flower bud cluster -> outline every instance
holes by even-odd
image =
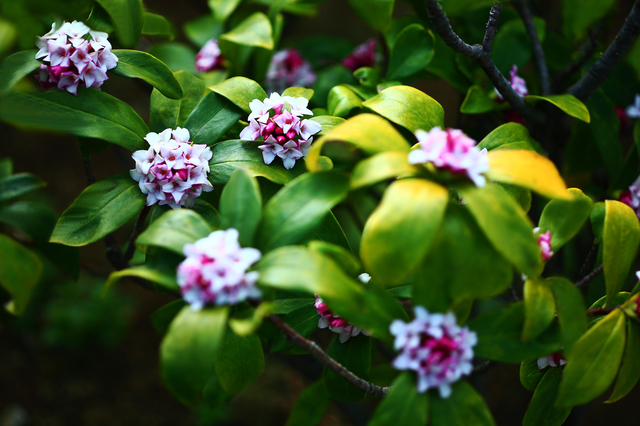
[[[295,86],[302,87],[310,87],[314,84],[316,77],[309,62],[304,59],[296,49],[286,49],[276,52],[272,57],[265,79],[265,86],[268,92],[283,92],[286,88]]]
[[[540,233],[540,229],[541,228],[537,227],[532,230],[538,237],[537,241],[540,248],[541,255],[543,262],[545,262],[552,257],[554,253],[551,247],[551,234],[549,230],[544,233]]]
[[[454,313],[440,314],[436,313],[431,314],[424,308],[419,306],[414,308],[415,319],[408,323],[398,320],[394,320],[390,327],[391,334],[395,336],[394,347],[402,352],[391,362],[395,369],[402,370],[411,370],[416,371],[418,376],[417,387],[418,392],[422,393],[432,388],[437,388],[441,397],[446,399],[451,393],[451,384],[460,379],[462,375],[469,375],[473,369],[472,360],[474,355],[472,347],[477,343],[476,334],[465,327],[458,327]]]
[[[186,244],[183,249],[186,258],[177,268],[177,280],[181,290],[183,298],[190,304],[193,310],[198,310],[207,305],[231,305],[239,303],[247,299],[255,299],[261,296],[260,291],[255,285],[260,273],[253,271],[247,272],[247,269],[261,258],[261,252],[254,248],[241,248],[238,242],[239,232],[235,229],[231,228],[226,230],[218,230],[192,244]]]
[[[211,39],[204,45],[195,58],[195,69],[200,72],[207,72],[223,68],[224,64],[224,59],[218,46],[218,41],[215,39]]]
[[[158,134],[151,132],[145,138],[151,147],[147,150],[139,150],[133,153],[132,157],[136,163],[135,169],[130,170],[131,177],[138,182],[140,190],[147,195],[147,205],[152,205],[157,202],[161,205],[168,205],[175,210],[181,206],[192,207],[197,197],[203,192],[213,191],[213,187],[207,179],[207,175],[210,170],[208,161],[213,157],[210,148],[203,144],[193,144],[189,142],[190,135],[188,130],[179,127],[174,130],[169,128]]]
[[[321,125],[313,120],[301,119],[302,116],[314,114],[307,108],[308,100],[302,97],[295,98],[288,96],[281,96],[277,93],[272,93],[269,98],[265,98],[263,102],[256,99],[249,104],[251,111],[249,118],[249,125],[240,134],[241,139],[254,141],[261,138],[265,144],[258,146],[263,152],[264,164],[270,164],[276,156],[282,158],[285,169],[290,169],[295,165],[295,161],[306,155],[313,141],[313,136],[321,130]]]
[[[567,362],[561,349],[558,351],[553,353],[547,356],[538,358],[537,363],[538,369],[541,370],[547,367],[557,367],[565,365]]]
[[[633,184],[629,188],[627,191],[623,191],[620,195],[619,201],[627,205],[632,208],[640,220],[640,175]]]
[[[486,179],[482,174],[489,170],[486,148],[482,150],[476,149],[476,142],[458,129],[449,129],[443,130],[438,127],[434,127],[428,132],[418,129],[415,134],[419,142],[420,147],[411,151],[408,157],[410,164],[431,163],[438,169],[447,170],[455,174],[466,175],[476,186],[481,187],[485,185]]]
[[[107,40],[108,34],[101,32],[93,31],[82,22],[74,21],[70,23],[65,21],[57,30],[54,22],[51,31],[37,39],[39,50],[34,57],[43,61],[36,76],[40,82],[41,88],[46,89],[56,88],[66,90],[75,95],[79,86],[100,88],[104,81],[108,79],[106,72],[116,67],[118,59],[111,51],[111,43]]]
[[[514,64],[512,69],[510,72],[510,76],[509,81],[512,87],[517,94],[521,97],[528,96],[528,91],[525,80],[517,75],[518,67]],[[504,99],[497,89],[493,89],[497,92],[497,99],[502,102]]]
[[[364,43],[359,45],[354,49],[353,53],[346,57],[342,62],[344,66],[352,71],[354,71],[362,67],[374,67],[378,58],[376,51],[377,47],[377,41],[374,39],[370,39]]]

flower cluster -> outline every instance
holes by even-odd
[[[544,263],[550,258],[551,258],[554,253],[551,247],[551,234],[549,230],[544,233],[540,233],[540,229],[541,228],[537,227],[533,229],[534,234],[538,236],[538,240],[537,241],[540,248],[541,256]]]
[[[193,144],[189,142],[190,135],[188,130],[179,127],[174,130],[169,128],[158,134],[151,132],[145,138],[151,147],[147,150],[137,150],[132,156],[136,163],[135,169],[130,170],[131,177],[138,182],[141,191],[147,195],[147,205],[151,205],[157,202],[161,205],[168,205],[175,210],[181,206],[192,207],[197,197],[203,192],[213,191],[213,187],[207,179],[207,175],[210,169],[208,161],[212,158],[212,153],[209,147],[203,144]]]
[[[370,39],[362,44],[357,46],[352,53],[341,62],[344,66],[352,71],[354,71],[362,67],[373,67],[376,63],[378,56],[376,52],[377,46],[377,41],[374,39]]]
[[[249,104],[252,113],[248,116],[249,124],[240,134],[240,139],[255,141],[261,137],[265,144],[258,146],[263,152],[264,164],[270,164],[276,156],[282,158],[285,169],[290,169],[295,165],[295,161],[306,155],[313,141],[313,136],[321,130],[321,125],[313,120],[301,119],[303,115],[314,115],[307,107],[309,101],[302,97],[295,98],[288,96],[281,96],[277,93],[272,93],[269,98],[265,98],[263,102],[256,99]]]
[[[314,84],[316,77],[309,62],[304,59],[296,49],[285,49],[275,53],[272,58],[265,78],[265,86],[268,92],[283,92],[286,88],[294,86],[305,87],[310,87]]]
[[[198,310],[207,305],[233,305],[248,299],[260,298],[261,294],[255,284],[260,275],[255,271],[247,272],[247,269],[261,258],[261,252],[254,248],[241,248],[238,242],[238,230],[232,229],[214,231],[208,236],[199,240],[192,244],[187,244],[182,248],[186,258],[177,268],[177,280],[181,290],[183,298],[190,304],[193,310]]]
[[[473,347],[477,342],[476,334],[465,327],[461,327],[456,324],[456,319],[454,313],[440,314],[431,314],[424,308],[419,306],[414,308],[415,319],[408,323],[398,320],[393,321],[390,327],[390,331],[395,337],[394,347],[402,352],[391,362],[395,368],[401,370],[413,370],[417,372],[418,378],[417,391],[422,393],[432,388],[438,388],[441,398],[447,398],[451,393],[451,384],[459,380],[461,376],[470,374],[472,370]]]
[[[65,89],[76,96],[78,86],[100,88],[104,81],[108,79],[106,72],[116,67],[118,59],[111,51],[111,45],[107,39],[108,35],[102,32],[93,31],[82,22],[74,21],[70,23],[65,21],[57,30],[54,22],[51,31],[37,39],[39,50],[34,57],[43,61],[36,76],[40,82],[41,88],[46,89],[56,88]]]
[[[627,191],[623,191],[620,195],[619,201],[627,205],[632,208],[640,220],[640,175],[633,184],[632,184]]]
[[[215,39],[211,39],[204,45],[195,58],[195,69],[200,72],[207,72],[223,68],[224,59],[218,46],[218,41]]]
[[[627,116],[633,118],[640,118],[640,94],[636,94],[634,104],[630,105],[625,111]]]
[[[547,367],[556,367],[565,365],[567,362],[561,349],[558,351],[547,356],[538,358],[537,363],[538,369],[541,370]]]
[[[528,91],[525,80],[517,75],[518,66],[514,65],[510,72],[510,76],[509,81],[511,85],[514,90],[520,97],[524,97],[528,95]],[[493,89],[497,92],[497,99],[500,101],[504,101],[504,99],[497,89]]]
[[[349,323],[347,321],[330,311],[323,299],[316,295],[316,299],[314,305],[320,317],[318,324],[319,329],[329,328],[328,329],[333,332],[339,334],[338,338],[341,343],[345,342],[352,336],[356,336],[361,333],[367,336],[371,335],[367,331]],[[366,284],[371,278],[369,274],[363,273],[357,278],[362,282]]]
[[[409,163],[414,164],[431,162],[437,169],[447,170],[453,173],[466,175],[476,186],[481,187],[485,185],[486,179],[482,174],[489,170],[486,149],[480,150],[475,147],[476,142],[458,129],[449,129],[443,130],[438,127],[435,127],[428,132],[418,129],[415,134],[419,142],[419,149],[412,150],[409,154]]]

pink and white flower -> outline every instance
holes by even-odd
[[[537,363],[538,369],[541,370],[547,367],[557,367],[565,365],[567,362],[561,349],[556,352],[547,356],[538,358]]]
[[[640,220],[640,176],[632,184],[627,191],[623,191],[620,195],[619,201],[627,205],[632,208]]]
[[[640,94],[636,94],[634,104],[630,105],[626,110],[626,114],[628,117],[635,118],[640,118]]]
[[[538,241],[537,241],[540,248],[541,255],[543,262],[545,262],[552,257],[554,253],[551,246],[551,234],[549,230],[544,233],[540,233],[540,229],[541,228],[537,227],[533,229],[533,234],[537,235]]]
[[[377,47],[377,41],[374,39],[368,39],[365,43],[358,45],[350,55],[341,62],[344,66],[352,71],[354,71],[362,67],[374,67],[378,59],[378,55],[376,51]]]
[[[457,381],[464,375],[469,375],[473,368],[473,347],[477,342],[477,335],[465,327],[457,326],[455,314],[451,313],[442,314],[436,313],[430,314],[424,307],[418,306],[414,308],[415,319],[409,323],[399,320],[394,320],[390,326],[390,331],[395,337],[394,347],[401,352],[392,362],[393,367],[399,370],[412,370],[417,372],[418,380],[417,387],[418,393],[423,393],[432,388],[437,388],[441,397],[446,399],[451,393],[451,384]]]
[[[247,299],[258,299],[261,295],[260,291],[255,285],[260,273],[253,271],[247,272],[248,268],[261,258],[261,252],[254,248],[241,248],[238,242],[239,232],[235,229],[231,228],[226,230],[218,230],[192,244],[187,244],[182,248],[186,258],[177,268],[177,278],[184,300],[190,304],[193,310],[199,310],[207,305],[231,305],[239,303]]]
[[[304,87],[310,87],[314,84],[316,77],[309,62],[304,59],[296,49],[287,49],[276,52],[272,57],[265,79],[265,86],[268,92],[283,92],[286,88],[295,86]]]
[[[418,129],[415,134],[419,142],[419,148],[411,151],[408,158],[411,164],[431,163],[438,169],[447,170],[455,174],[466,175],[476,186],[481,187],[485,185],[486,179],[482,174],[489,170],[486,148],[482,150],[477,150],[475,140],[471,139],[460,130],[452,129],[443,130],[438,127],[434,127],[428,132]]]
[[[517,94],[521,97],[528,96],[528,91],[525,80],[517,75],[518,66],[514,65],[510,73],[510,77],[509,81],[512,87]],[[504,101],[504,99],[497,89],[493,88],[497,94],[497,99],[500,101]]]
[[[240,132],[240,138],[244,140],[256,140],[261,139],[265,144],[258,146],[263,152],[264,164],[270,164],[277,156],[282,158],[285,169],[290,169],[294,166],[296,161],[306,155],[313,141],[313,136],[321,130],[321,125],[313,120],[301,118],[306,115],[313,115],[312,111],[307,108],[308,100],[302,97],[295,98],[288,96],[282,96],[275,92],[269,97],[261,101],[257,99],[251,101],[249,105],[251,112],[248,118],[250,124]]]
[[[210,148],[203,144],[192,144],[189,140],[190,136],[188,130],[179,127],[174,130],[169,128],[160,133],[150,132],[145,138],[151,147],[147,150],[139,150],[133,153],[132,157],[136,163],[135,169],[130,170],[131,177],[138,182],[140,190],[147,195],[147,205],[152,205],[157,202],[161,205],[168,205],[174,209],[193,206],[196,198],[200,196],[202,192],[210,192],[214,188],[207,179],[207,175],[210,170],[208,161],[213,157]]]
[[[116,67],[118,59],[111,51],[111,44],[107,41],[108,34],[101,32],[93,31],[82,22],[74,21],[70,23],[65,21],[58,29],[53,23],[51,31],[37,39],[39,50],[34,57],[43,61],[36,76],[43,89],[63,89],[77,96],[77,90],[80,86],[100,88],[104,81],[108,79],[106,72]]]
[[[195,69],[200,72],[206,72],[224,68],[224,59],[218,46],[218,41],[215,39],[211,39],[204,45],[195,58]]]

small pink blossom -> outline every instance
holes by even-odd
[[[512,69],[510,72],[510,77],[509,81],[512,87],[517,94],[521,97],[528,96],[528,91],[525,80],[517,75],[518,67],[514,64]],[[500,101],[504,101],[504,99],[497,89],[493,89],[497,92],[497,99]]]
[[[549,230],[544,233],[540,233],[540,228],[536,227],[533,231],[535,235],[537,235],[538,239],[537,241],[540,248],[541,255],[543,262],[545,262],[552,257],[554,253],[551,247],[551,234]]]
[[[565,365],[567,362],[561,349],[556,352],[547,356],[538,358],[537,363],[538,369],[541,370],[547,367],[557,367]]]
[[[265,86],[268,92],[283,92],[286,88],[295,86],[304,87],[310,87],[314,84],[316,77],[309,62],[304,59],[296,49],[287,49],[276,52],[273,56],[268,69],[265,79]]]
[[[362,67],[374,67],[378,58],[376,51],[377,47],[377,41],[374,39],[370,39],[362,44],[358,45],[350,55],[341,62],[344,66],[352,71],[354,71]]]
[[[627,205],[633,209],[640,221],[640,175],[630,186],[628,190],[622,192],[620,195],[619,201]]]
[[[428,132],[418,129],[415,134],[419,142],[420,147],[409,152],[409,160],[410,164],[432,163],[437,169],[447,170],[455,174],[466,175],[476,186],[481,187],[485,185],[486,179],[482,174],[489,170],[486,148],[480,151],[475,147],[476,142],[458,129],[448,129],[444,131],[438,127],[434,127]]]
[[[224,68],[224,59],[218,46],[218,41],[215,39],[211,39],[204,45],[195,58],[195,69],[200,72],[206,72]]]
[[[462,375],[469,375],[473,368],[473,347],[477,342],[476,334],[465,327],[458,327],[454,313],[440,314],[436,313],[430,314],[424,307],[418,306],[414,308],[415,319],[409,323],[399,320],[394,320],[390,326],[390,331],[395,337],[394,347],[401,352],[392,362],[393,367],[399,370],[412,370],[417,372],[418,378],[417,392],[423,393],[432,388],[437,388],[441,398],[448,398],[451,393],[451,384],[459,380]]]
[[[640,94],[636,94],[634,104],[630,105],[626,110],[626,114],[628,117],[635,118],[640,118]]]

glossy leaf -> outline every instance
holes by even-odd
[[[273,50],[274,46],[272,28],[271,24],[266,15],[260,12],[255,12],[233,28],[232,30],[220,36],[219,41],[223,43],[228,42],[239,45],[257,47],[269,50]]]
[[[329,112],[329,114],[333,116],[344,117],[348,116],[353,109],[361,107],[362,101],[354,92],[345,85],[339,85],[332,88],[329,93],[327,101],[327,105]]]
[[[625,345],[626,317],[620,310],[615,310],[588,330],[573,346],[570,352],[566,353],[567,360],[559,390],[556,406],[561,407],[569,407],[586,403],[597,397],[611,385],[618,371],[623,355]]]
[[[344,272],[350,276],[357,276],[362,269],[362,266],[352,253],[345,247],[323,241],[311,240],[308,245],[309,249],[321,252],[323,254],[332,259],[341,267]]]
[[[418,179],[403,179],[395,182],[388,187],[379,206],[369,218],[363,231],[360,254],[366,269],[381,283],[395,285],[400,284],[418,268],[428,251],[443,218],[448,200],[448,193],[446,188],[426,180]]]
[[[77,96],[71,95],[65,91],[52,91],[34,94],[20,93],[9,93],[5,95],[0,103],[0,119],[13,124],[26,126],[32,129],[63,132],[85,137],[100,139],[119,145],[130,150],[144,149],[146,144],[143,139],[149,131],[143,121],[129,105],[99,90],[79,88]]]
[[[173,32],[171,28],[171,24],[164,16],[157,14],[144,11],[144,21],[142,30],[142,34],[157,37],[163,37],[173,41],[174,36]]]
[[[241,117],[242,113],[238,108],[226,99],[214,92],[209,92],[198,104],[186,120],[185,127],[189,130],[191,138],[190,139],[193,143],[211,145],[215,142],[231,128]]]
[[[387,30],[391,22],[392,15],[394,4],[394,0],[349,0],[349,4],[358,14],[363,19],[375,30],[382,33]]]
[[[535,105],[538,101],[542,101],[550,103],[557,107],[570,116],[571,116],[587,123],[590,123],[590,116],[589,111],[583,103],[572,95],[568,94],[561,94],[555,95],[540,96],[530,95],[524,98],[528,103]]]
[[[394,381],[387,394],[376,409],[368,426],[394,426],[398,425],[409,426],[422,426],[426,424],[428,411],[428,397],[426,393],[421,394],[417,393],[417,384],[411,373],[407,372],[403,372]]]
[[[520,207],[524,212],[528,212],[531,208],[532,198],[531,190],[518,186],[509,184],[497,183],[508,194]]]
[[[335,336],[327,350],[327,354],[356,375],[365,380],[369,379],[369,375],[371,363],[371,356],[372,342],[370,337],[361,334],[357,336],[352,337],[344,343],[340,342],[338,336]],[[343,402],[358,401],[364,399],[365,393],[352,385],[332,370],[325,366],[323,374],[323,379],[327,389],[332,398]]]
[[[481,149],[485,148],[490,151],[504,145],[522,141],[526,141],[535,145],[535,143],[532,139],[526,127],[519,123],[509,122],[498,127],[491,132],[477,144],[477,148]]]
[[[640,327],[636,321],[629,319],[627,322],[627,330],[625,350],[617,380],[614,387],[612,394],[605,403],[612,403],[626,396],[635,386],[640,379],[640,364],[637,362],[640,358]]]
[[[225,329],[225,324],[228,314],[228,307],[223,307],[194,311],[190,308],[185,306],[171,324],[163,341],[160,348],[160,368],[162,377],[165,384],[174,395],[182,402],[189,405],[195,405],[200,398],[203,389],[213,371],[214,358],[222,342]]]
[[[231,329],[227,329],[219,348],[216,352],[213,359],[215,371],[221,386],[227,392],[234,394],[241,392],[258,378],[262,373],[264,369],[264,356],[258,335],[250,335],[242,337],[235,334]]]
[[[531,278],[539,274],[541,265],[540,250],[532,232],[533,226],[530,221],[512,199],[502,189],[495,185],[488,184],[483,188],[478,188],[471,186],[460,187],[460,192],[474,218],[496,250],[515,265],[517,269]]]
[[[244,170],[238,169],[232,175],[229,181],[223,190],[220,201],[220,212],[222,220],[221,229],[236,228],[239,232],[239,242],[242,247],[251,247],[253,238],[261,218],[262,198],[258,185],[257,180]]]
[[[62,214],[51,235],[50,242],[73,246],[83,246],[96,241],[119,228],[141,211],[145,203],[146,196],[141,193],[136,182],[126,173],[112,176],[92,184],[81,193],[67,210]]]
[[[133,50],[116,49],[111,52],[118,57],[118,62],[117,67],[112,70],[113,74],[131,78],[139,78],[150,84],[161,92],[165,96],[172,99],[180,99],[183,95],[181,87],[171,71],[165,64],[153,56],[145,52]]]
[[[160,247],[183,256],[183,246],[188,243],[192,243],[199,239],[206,237],[215,229],[199,215],[193,211],[188,209],[180,209],[167,212],[150,224],[148,228],[140,235],[136,241],[136,245],[141,251],[146,252],[148,246]]]
[[[349,241],[346,236],[345,232],[333,213],[329,212],[325,217],[318,228],[310,238],[313,240],[319,240],[323,242],[332,244],[343,248],[351,253],[352,250]]]
[[[587,319],[582,295],[572,282],[564,278],[556,277],[550,278],[546,281],[553,291],[555,297],[557,308],[557,314],[564,351],[569,353],[574,343],[587,331]]]
[[[568,193],[564,182],[553,162],[534,151],[524,150],[517,150],[499,149],[490,151],[487,155],[489,170],[484,174],[488,179],[496,181],[525,187],[551,198],[561,198],[566,199],[570,197]]]
[[[303,175],[288,184],[266,203],[261,224],[257,237],[258,246],[265,252],[284,245],[302,243],[307,236],[313,232],[330,210],[346,196],[348,189],[348,179],[346,175],[331,171]]]
[[[419,170],[413,165],[409,164],[407,153],[402,151],[386,151],[374,155],[357,163],[352,172],[350,178],[350,186],[351,190],[355,190],[367,186],[373,185],[382,181],[404,175],[408,175],[417,174]]]
[[[606,211],[604,202],[598,202],[593,204],[590,214],[590,219],[593,233],[596,238],[602,238],[604,230],[604,225],[605,215]]]
[[[540,218],[539,225],[541,232],[551,231],[551,246],[554,251],[558,250],[576,235],[589,217],[593,203],[590,197],[586,196],[580,189],[574,188],[569,188],[568,191],[572,198],[567,200],[559,199],[551,200],[545,207]]]
[[[603,240],[603,260],[607,299],[607,306],[611,306],[611,301],[622,289],[637,252],[640,241],[640,225],[634,211],[626,205],[618,201],[606,200],[605,205],[606,210],[604,223]]]
[[[42,268],[42,264],[38,256],[31,251],[7,236],[0,233],[0,252],[3,254],[0,257],[0,285],[10,295],[12,300],[3,308],[15,315],[21,315],[24,311],[28,303],[33,289],[40,279]]]
[[[251,112],[249,104],[252,100],[257,99],[262,102],[269,97],[259,84],[254,81],[244,77],[234,77],[210,87],[210,89],[226,98],[241,109],[248,114]]]
[[[429,401],[431,420],[431,426],[467,426],[471,425],[482,426],[495,426],[495,422],[484,400],[474,389],[470,384],[461,379],[452,386],[452,394],[447,398],[442,398],[434,391],[429,391]]]
[[[405,128],[412,132],[422,129],[427,131],[436,126],[444,128],[444,111],[441,105],[431,97],[420,91],[410,86],[394,86],[384,90],[377,95],[364,102],[363,106],[372,111]]]
[[[525,321],[522,333],[522,340],[527,341],[538,336],[541,333],[549,326],[553,319],[556,311],[556,306],[553,292],[546,282],[541,279],[527,279],[524,285]]]
[[[38,177],[30,173],[18,173],[0,179],[0,203],[12,200],[30,193],[47,185],[46,183]]]
[[[559,408],[554,405],[558,392],[558,388],[562,377],[562,368],[548,368],[538,385],[523,419],[523,426],[561,426],[569,415],[572,408]]]
[[[314,116],[309,119],[320,123],[322,127],[320,133],[319,131],[318,136],[322,136],[328,133],[334,129],[337,126],[345,122],[345,119],[339,117],[335,117],[327,115],[323,115],[319,116]]]
[[[118,37],[122,45],[126,47],[134,47],[137,43],[142,31],[144,21],[142,0],[96,0],[110,16]]]
[[[167,128],[171,128],[184,127],[189,116],[205,94],[206,89],[201,79],[188,72],[181,71],[173,74],[180,85],[183,95],[181,99],[176,100],[168,98],[161,94],[158,90],[154,89],[151,95],[150,106],[151,104],[150,119],[150,130],[154,132],[161,132]]]
[[[40,67],[41,63],[40,61],[35,59],[36,50],[27,50],[15,53],[5,58],[0,65],[0,94],[10,90],[13,86],[25,77],[34,72]]]
[[[537,363],[537,359],[532,359],[530,360],[526,360],[521,362],[519,374],[521,384],[529,391],[534,391],[542,378],[545,374],[547,370],[539,370]]]
[[[302,87],[293,86],[286,89],[280,94],[283,96],[290,96],[295,98],[302,97],[308,100],[312,99],[314,93],[313,89]]]
[[[136,266],[138,267],[129,268],[118,271],[112,272],[109,276],[103,288],[102,295],[104,297],[111,286],[113,286],[119,279],[126,277],[135,277],[144,279],[160,285],[171,291],[178,291],[179,289],[176,279],[176,270],[165,271],[159,270],[156,268],[151,268],[144,266]]]
[[[160,336],[164,336],[173,320],[180,312],[186,304],[182,299],[177,299],[159,308],[152,314],[150,318],[155,330]]]
[[[387,72],[387,80],[402,79],[418,72],[424,69],[433,57],[435,41],[433,34],[427,31],[419,24],[410,24],[403,29],[398,35],[391,50]]]
[[[499,105],[495,100],[490,98],[482,87],[478,86],[471,86],[467,92],[466,96],[460,108],[460,112],[467,114],[482,114],[496,110]]]

